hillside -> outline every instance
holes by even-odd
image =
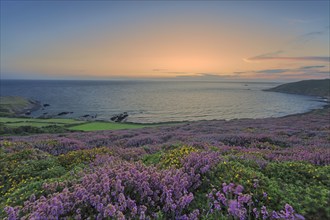
[[[297,82],[289,83],[285,84],[269,89],[268,89],[264,91],[269,91],[286,93],[295,94],[306,95],[315,96],[326,97],[330,97],[330,79],[325,79],[321,80],[305,80]]]
[[[330,165],[329,118],[330,108],[313,110],[312,112],[279,118],[253,119],[243,119],[227,121],[199,121],[168,126],[110,131],[76,132],[61,134],[42,134],[27,136],[14,136],[0,137],[0,219],[160,219],[195,219],[208,220],[225,219],[313,219],[317,220],[330,219],[329,195]]]
[[[36,101],[28,99],[22,97],[12,96],[0,96],[0,116],[13,116],[23,114],[27,114],[32,111],[36,110],[40,108],[40,103]]]

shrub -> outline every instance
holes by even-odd
[[[85,164],[89,163],[95,159],[96,157],[96,155],[111,155],[112,153],[110,149],[105,147],[100,147],[102,148],[95,148],[83,150],[71,151],[70,152],[66,154],[62,154],[58,156],[58,159],[61,165],[67,168],[71,168],[76,165],[81,163],[85,163]]]
[[[166,167],[170,167],[172,166],[178,168],[182,166],[181,161],[181,159],[188,155],[192,152],[196,152],[198,151],[196,148],[188,146],[184,146],[171,150],[170,150],[162,156],[160,163],[161,163],[161,166]]]

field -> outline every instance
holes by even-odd
[[[151,219],[314,219],[326,219],[330,217],[329,200],[330,172],[330,110],[327,108],[309,113],[280,118],[193,122],[168,126],[149,127],[138,129],[50,134],[41,134],[26,136],[1,136],[0,167],[0,218],[17,219]],[[104,124],[90,123],[95,129]]]
[[[1,135],[16,134],[15,132],[17,129],[17,134],[25,134],[25,135],[33,133],[52,133],[74,131],[90,131],[109,130],[132,129],[154,126],[160,126],[158,125],[148,125],[136,124],[124,123],[104,122],[100,122],[86,121],[71,119],[62,119],[58,118],[48,119],[22,118],[0,117],[0,125],[2,129]],[[58,129],[54,130],[54,127]]]

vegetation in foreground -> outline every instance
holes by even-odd
[[[47,134],[28,136],[3,137],[1,141],[0,162],[0,198],[1,218],[14,219],[88,219],[237,219],[329,219],[330,153],[330,141],[329,108],[302,115],[273,119],[200,122],[181,125],[130,130],[107,131],[53,135]]]

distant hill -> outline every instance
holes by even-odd
[[[304,95],[317,96],[330,98],[330,79],[323,79],[321,80],[305,80],[291,83],[287,83],[270,89],[264,90],[267,91],[280,92],[284,93],[297,94]]]

